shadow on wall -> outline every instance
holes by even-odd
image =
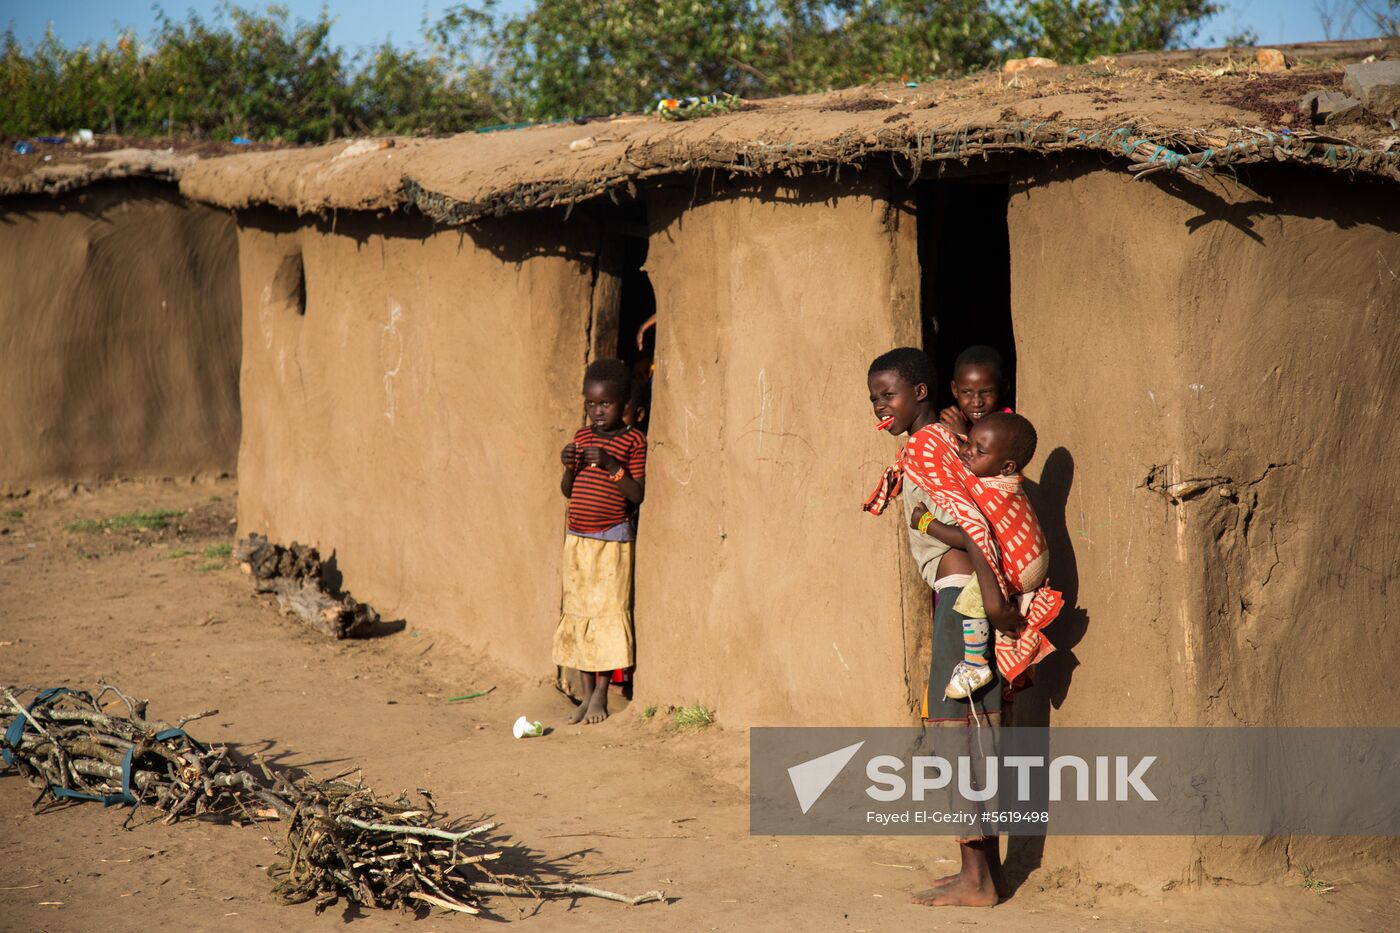
[[[1256,218],[1293,217],[1323,219],[1336,223],[1341,230],[1365,224],[1391,232],[1400,232],[1400,212],[1385,206],[1394,202],[1393,183],[1367,178],[1345,178],[1291,165],[1239,166],[1235,179],[1218,176],[1200,183],[1164,174],[1157,182],[1165,192],[1201,211],[1186,222],[1187,231],[1193,234],[1217,222],[1228,224],[1261,245],[1265,238],[1255,225]]]
[[[340,235],[354,240],[361,249],[367,247],[373,238],[423,240],[449,232],[505,262],[518,263],[539,256],[558,256],[591,263],[597,250],[582,250],[577,244],[586,240],[573,236],[562,235],[569,212],[562,208],[544,209],[492,219],[481,224],[464,224],[455,228],[444,228],[418,213],[356,211],[326,216],[309,217],[273,208],[260,207],[238,212],[238,225],[275,234],[290,234],[309,229],[320,235]],[[566,222],[576,225],[595,225],[598,221],[588,212],[576,209]]]
[[[1036,685],[1017,696],[1012,722],[1014,726],[1049,726],[1052,707],[1059,710],[1068,694],[1078,661],[1073,650],[1083,638],[1089,625],[1088,612],[1077,604],[1079,582],[1077,562],[1066,518],[1066,507],[1074,476],[1074,459],[1066,448],[1056,447],[1047,457],[1038,483],[1026,482],[1026,491],[1039,518],[1051,553],[1049,583],[1064,594],[1064,609],[1046,631],[1057,650],[1035,668]],[[1009,881],[1017,887],[1042,864],[1045,842],[1044,836],[1012,836],[1007,840],[1006,865]]]
[[[696,172],[662,176],[647,182],[650,193],[680,192],[690,195],[686,201],[671,197],[651,197],[647,199],[650,228],[664,233],[673,223],[683,223],[684,215],[698,205],[741,195],[771,204],[791,204],[798,205],[835,204],[838,195],[816,191],[801,180],[764,176],[756,178],[729,178],[727,173],[716,170],[703,170]],[[848,168],[847,183],[839,196],[863,196],[884,199],[889,195],[888,188],[878,180]],[[839,182],[843,174],[837,166],[822,172]]]
[[[338,599],[351,595],[344,587],[344,577],[338,563],[337,552],[333,551],[329,557],[322,562],[320,578],[322,584],[333,598]],[[385,620],[381,619],[367,630],[356,636],[362,639],[372,639],[389,636],[404,631],[407,626],[406,619]]]
[[[1035,668],[1035,685],[1017,697],[1014,724],[1018,726],[1049,726],[1051,709],[1060,709],[1069,691],[1075,669],[1079,664],[1073,650],[1083,638],[1090,622],[1086,609],[1077,605],[1079,578],[1073,543],[1066,519],[1066,507],[1074,475],[1074,459],[1066,448],[1056,447],[1047,457],[1038,483],[1026,481],[1026,490],[1043,528],[1051,555],[1049,583],[1064,595],[1064,608],[1046,632],[1057,650]]]

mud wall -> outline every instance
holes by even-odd
[[[1040,686],[1023,701],[1017,719],[1068,725],[1397,725],[1400,691],[1392,675],[1400,650],[1381,632],[1390,612],[1388,582],[1400,548],[1400,500],[1393,487],[1400,449],[1389,415],[1400,402],[1400,334],[1392,324],[1400,299],[1400,238],[1382,186],[1284,169],[1255,170],[1244,187],[1141,182],[1123,174],[1071,164],[1021,180],[1009,211],[1020,408],[1038,427],[1041,447],[1030,471],[1054,552],[1050,577],[1072,604],[1054,631],[1062,652],[1042,664]],[[1080,868],[1090,881],[1140,884],[1218,878],[1245,882],[1280,876],[1298,864],[1347,864],[1400,853],[1393,841],[1304,839],[1145,840],[1052,838],[1045,846],[1045,864]]]
[[[918,269],[913,214],[889,201],[887,178],[871,171],[859,185],[822,178],[750,188],[696,203],[694,185],[656,191],[648,206],[652,234],[647,269],[657,294],[658,340],[647,497],[642,513],[636,572],[637,698],[650,703],[706,702],[729,724],[897,724],[912,721],[907,671],[927,634],[930,596],[911,569],[897,516],[869,517],[860,510],[865,494],[898,450],[891,438],[875,433],[864,378],[869,361],[884,349],[918,340]]]
[[[1381,675],[1398,659],[1381,636],[1398,501],[1389,486],[1400,448],[1381,420],[1397,404],[1397,342],[1384,316],[1397,305],[1395,224],[1367,207],[1385,200],[1349,182],[1263,170],[1248,188],[1208,190],[1066,162],[1017,177],[1008,213],[1020,407],[1040,429],[1040,451],[1028,472],[1054,554],[1051,578],[1070,604],[1052,633],[1061,650],[1040,668],[1040,684],[1018,703],[1017,722],[1072,725],[1395,724],[1397,688]],[[898,519],[866,517],[858,505],[897,447],[873,431],[863,379],[870,357],[918,338],[919,277],[914,216],[891,179],[869,171],[858,184],[820,177],[698,194],[694,183],[649,189],[650,273],[660,317],[648,484],[637,558],[638,701],[708,704],[730,725],[911,723],[929,627],[929,593],[911,568]],[[598,232],[587,222],[524,216],[459,234],[366,215],[314,224],[253,212],[241,217],[242,290],[245,297],[240,527],[318,543],[359,597],[415,624],[449,629],[518,669],[548,675],[548,641],[557,617],[562,508],[556,454],[578,421],[577,382],[596,330]],[[1184,880],[1278,878],[1304,855],[1315,867],[1395,854],[1394,845],[1363,840],[1057,838],[1018,846],[1021,860],[1147,891]]]
[[[238,372],[240,353],[237,240],[232,219],[225,213],[181,200],[171,185],[135,180],[102,182],[61,196],[17,196],[0,201],[0,432],[0,494],[66,481],[92,481],[123,477],[184,477],[233,471],[239,436]]]
[[[493,223],[472,231],[436,231],[400,218],[359,214],[317,224],[266,211],[239,214],[245,342],[242,376],[244,432],[240,455],[240,532],[261,531],[278,540],[312,542],[334,560],[348,588],[388,618],[451,632],[519,670],[548,674],[550,637],[558,620],[564,501],[558,491],[559,451],[580,422],[579,383],[585,362],[591,290],[591,231],[583,221],[562,225],[560,216],[536,215]]]

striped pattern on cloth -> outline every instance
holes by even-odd
[[[1018,598],[1027,626],[1016,639],[997,632],[995,651],[998,668],[1008,684],[1015,685],[1018,678],[1055,649],[1041,630],[1057,617],[1063,605],[1063,595],[1045,585],[1049,558],[1047,541],[1023,489],[1021,476],[980,478],[973,476],[957,455],[958,438],[940,424],[933,424],[912,435],[864,505],[865,510],[879,516],[902,488],[903,476],[908,476],[942,509],[952,515],[969,535],[993,571],[1005,597]]]
[[[629,503],[604,470],[576,465],[572,493],[569,498],[567,527],[570,532],[592,534],[605,531],[627,520],[630,513]],[[632,426],[618,434],[609,436],[596,433],[589,425],[576,431],[573,442],[579,451],[589,447],[600,447],[626,466],[628,476],[639,481],[645,478],[647,443],[645,435]]]

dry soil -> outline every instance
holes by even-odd
[[[1395,930],[1397,902],[1393,878],[1327,877],[1336,889],[1324,895],[1296,880],[1277,886],[1111,892],[1043,870],[1032,873],[1010,900],[991,910],[931,910],[906,904],[905,894],[952,867],[956,846],[948,839],[772,838],[747,833],[744,732],[720,724],[700,732],[676,732],[631,706],[598,727],[563,727],[567,704],[541,677],[532,681],[476,662],[465,645],[407,628],[383,638],[336,643],[305,630],[251,593],[247,579],[217,549],[231,540],[235,484],[133,484],[0,501],[0,683],[87,686],[104,679],[151,701],[153,713],[169,717],[217,706],[221,713],[191,727],[193,734],[323,777],[359,765],[367,783],[385,792],[426,787],[453,816],[500,820],[505,843],[603,887],[626,892],[665,889],[669,903],[630,908],[598,901],[490,901],[492,916],[538,929],[746,930],[750,929],[877,930],[957,928],[1069,930]],[[124,813],[85,803],[34,814],[32,789],[11,773],[0,780],[0,927],[51,931],[341,929],[465,930],[489,921],[439,913],[412,915],[334,907],[318,918],[310,905],[282,906],[272,900],[263,867],[275,859],[276,824],[241,827],[195,822],[121,829]],[[68,532],[70,523],[160,509],[184,512],[164,531]],[[522,712],[556,727],[545,739],[514,740],[509,725]],[[446,698],[495,686],[485,698],[451,705]]]

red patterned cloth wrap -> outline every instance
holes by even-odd
[[[878,516],[901,491],[905,475],[928,494],[933,503],[954,517],[976,545],[992,569],[1006,599],[1018,598],[1027,626],[1016,639],[997,632],[995,651],[998,668],[1008,684],[1016,685],[1032,667],[1055,649],[1041,630],[1057,617],[1063,605],[1063,595],[1046,585],[1049,556],[1047,541],[1022,487],[1022,476],[975,478],[958,456],[958,437],[941,425],[933,424],[912,435],[863,507]]]

